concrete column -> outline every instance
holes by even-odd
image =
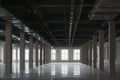
[[[86,64],[88,65],[89,64],[88,57],[88,43],[87,41],[85,48],[85,50],[86,54],[85,52],[86,56],[85,55],[86,58]]]
[[[46,55],[45,60],[46,62],[45,61],[46,64],[51,62],[51,47],[47,45],[46,46]]]
[[[40,65],[42,65],[42,48],[43,46],[41,42],[40,47]]]
[[[80,49],[80,62],[83,63],[83,45]]]
[[[33,39],[32,35],[30,35],[29,40],[29,68],[33,68]]]
[[[36,65],[38,68],[38,46],[39,42],[37,41],[36,41],[35,48],[35,55],[36,53],[35,57]]]
[[[95,35],[93,38],[93,67],[96,68],[97,66],[97,37]]]
[[[84,65],[85,63],[85,43],[83,46],[83,60],[82,58]]]
[[[61,53],[60,49],[58,49],[56,50],[57,54],[57,61],[60,62],[61,60]]]
[[[99,68],[100,70],[104,70],[104,31],[103,30],[99,30],[99,48],[100,46],[99,51]]]
[[[12,27],[11,23],[6,23],[5,34],[6,32],[5,39],[5,61],[4,59],[5,63],[5,74],[8,75],[12,73]]]
[[[46,62],[46,58],[45,60],[46,56],[46,47],[44,43],[43,48],[43,64],[47,63]]]
[[[23,71],[25,70],[25,35],[24,30],[21,30],[20,33],[20,70]]]
[[[89,65],[92,66],[92,41],[90,39],[89,44]]]
[[[69,61],[72,62],[73,60],[73,49],[69,49]]]
[[[83,50],[83,54],[82,61],[84,65],[85,63],[85,44],[84,44],[82,50]]]
[[[88,65],[88,42],[84,44],[84,62],[87,66]]]
[[[109,27],[108,32],[109,30],[109,45],[110,59],[110,74],[115,74],[115,59],[116,50],[115,46],[116,48],[115,43],[115,29],[116,25],[115,27],[115,21],[109,21],[108,23]]]

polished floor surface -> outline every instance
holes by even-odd
[[[19,63],[13,63],[13,74],[12,74],[9,76],[5,76],[3,75],[4,71],[4,65],[2,64],[0,64],[0,80],[120,80],[120,77],[113,75],[110,76],[110,75],[105,72],[97,70],[98,69],[94,69],[86,65],[79,63],[68,63],[70,62],[66,63],[64,62],[62,63],[51,63],[37,67],[33,66],[35,67],[33,69],[29,69],[28,65],[30,64],[28,63],[26,63],[26,67],[25,72],[20,73],[19,67]]]

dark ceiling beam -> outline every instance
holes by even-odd
[[[34,3],[33,8],[48,8],[46,7],[50,8],[51,6],[51,8],[58,7],[71,7],[71,5],[65,5],[67,6],[62,5],[58,4],[60,5],[52,4],[35,4]],[[11,7],[18,8],[26,7],[26,5],[22,5],[21,3],[21,5],[11,4],[7,4],[4,6],[8,7],[13,8]],[[93,4],[83,4],[83,7],[93,7]],[[79,6],[81,4],[75,4],[75,6]]]
[[[89,29],[77,29],[77,31],[98,31],[100,29],[93,29],[87,28]],[[54,32],[63,32],[68,31],[66,30],[60,29],[62,30],[58,29],[54,30],[50,29],[49,31]],[[45,30],[42,30],[43,33]]]
[[[87,35],[87,37],[95,35],[93,33],[89,34],[87,33],[83,33],[85,34],[79,34],[74,37],[78,37],[85,36],[86,37]],[[65,35],[63,34],[54,34],[55,37],[65,37]]]
[[[80,24],[79,23],[78,28],[77,30],[81,29],[85,30],[83,29],[94,29],[92,30],[97,29],[101,29],[101,26],[97,25],[93,25],[83,24],[84,25]],[[48,30],[63,30],[64,28],[64,26],[60,25],[52,25],[51,23],[51,28]]]
[[[65,21],[61,20],[47,20],[47,22],[50,22],[55,23],[53,22],[57,23],[55,22],[59,23],[63,23]],[[85,20],[81,20],[78,22],[82,22],[80,23],[84,22],[89,23],[89,22],[94,23],[101,23],[97,21]],[[66,21],[69,22],[69,21],[70,20]],[[74,19],[74,21],[75,21],[75,20]]]
[[[87,40],[89,38],[85,37],[82,37],[78,38],[73,39],[75,40]],[[56,40],[68,40],[68,38],[58,38],[60,39],[56,38]],[[54,40],[52,39],[46,39],[49,40]]]
[[[67,5],[66,2],[67,4],[66,0],[63,0],[64,10],[63,15],[64,13],[64,24],[65,28],[62,30],[66,30],[64,31],[66,38],[67,36],[67,14],[68,16],[67,11],[68,7],[67,9]],[[68,42],[69,41],[65,41],[65,46],[67,46]],[[48,21],[48,23],[49,23],[49,22]]]
[[[54,34],[53,36],[52,32],[49,31],[47,27],[49,26],[47,22],[46,23],[45,21],[43,26],[40,26],[45,30],[49,37],[50,35],[51,39],[52,37],[53,39],[54,44],[58,44],[56,45],[61,46],[59,44],[55,39]],[[43,16],[44,20],[45,19],[43,14],[39,12],[39,15],[37,16]],[[37,10],[38,10],[38,9],[37,8]]]
[[[46,5],[37,5],[34,7],[65,7],[64,5],[57,5],[53,4],[49,5],[50,4]],[[93,7],[93,4],[84,4],[83,7]],[[66,5],[66,7],[72,7],[71,6],[71,5]],[[75,6],[79,6],[81,4],[75,4]]]

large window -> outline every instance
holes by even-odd
[[[67,49],[63,49],[62,51],[61,49],[61,60],[68,60],[68,50]]]
[[[51,60],[56,60],[56,51],[57,50],[53,49],[51,51]]]
[[[80,60],[80,50],[79,49],[75,49],[73,52],[73,60]]]
[[[12,61],[20,61],[20,48],[17,47],[13,47],[12,50]]]
[[[25,51],[25,61],[29,61],[29,49],[26,48]]]

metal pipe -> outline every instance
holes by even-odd
[[[82,11],[83,3],[84,0],[81,1],[81,2],[79,14],[77,18],[77,20],[75,26],[75,30],[74,30],[72,39],[70,47],[74,44],[73,43],[76,31],[77,31],[77,28],[79,21]]]

